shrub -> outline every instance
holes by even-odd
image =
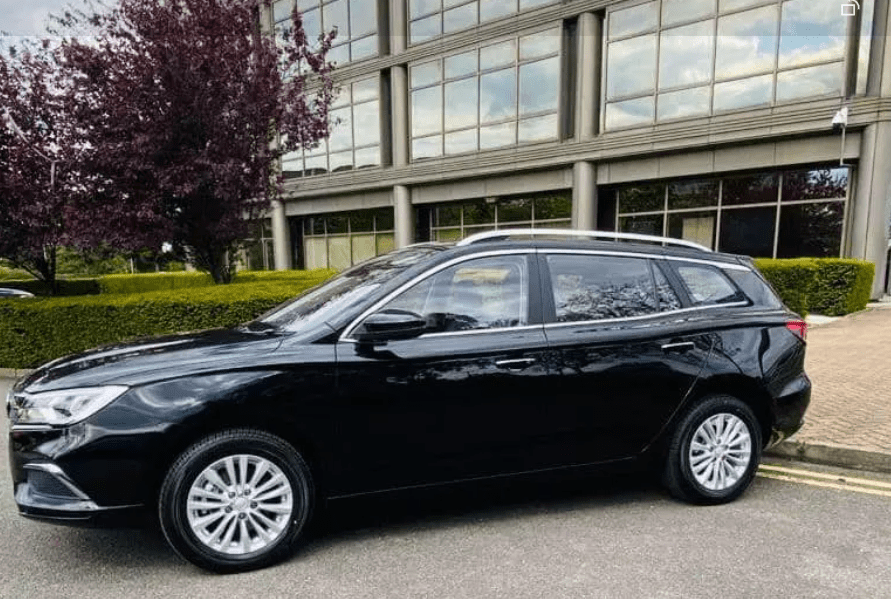
[[[196,272],[169,272],[167,273],[158,273],[115,275],[102,276],[99,280],[102,293],[117,294],[129,294],[212,286],[213,282],[209,274]],[[235,276],[232,283],[287,281],[299,284],[310,282],[312,286],[334,274],[333,270],[286,270],[284,271],[240,271]]]
[[[804,316],[809,312],[832,316],[838,316],[864,309],[869,300],[875,268],[871,262],[853,259],[817,258],[802,258],[798,259],[758,259],[755,264],[776,290],[786,305],[794,311]]]
[[[308,277],[295,281],[282,280],[257,283],[229,285],[125,295],[121,294],[80,297],[0,300],[0,352],[0,365],[9,368],[32,368],[56,358],[100,345],[124,341],[139,337],[236,325],[252,319],[280,303],[327,278],[327,272],[322,271],[314,278]]]
[[[93,278],[84,278],[82,279],[57,279],[58,296],[74,296],[96,294],[100,293],[100,288],[98,280]],[[47,296],[51,295],[49,286],[46,282],[35,279],[30,280],[2,281],[1,287],[12,288],[27,291],[35,295],[43,296]]]

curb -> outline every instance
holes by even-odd
[[[829,444],[821,444],[798,441],[785,441],[766,451],[764,455],[794,459],[801,461],[853,469],[887,473],[891,473],[891,453],[874,452]]]

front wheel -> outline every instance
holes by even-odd
[[[753,479],[761,457],[761,430],[756,417],[746,404],[731,396],[711,396],[702,400],[681,418],[673,434],[666,458],[663,479],[670,493],[677,498],[698,504],[717,504],[732,501],[744,492]]]
[[[287,556],[303,530],[311,514],[313,490],[309,468],[298,452],[282,439],[261,431],[246,429],[233,429],[209,436],[190,447],[174,462],[163,483],[159,497],[159,513],[162,529],[168,541],[181,556],[198,566],[215,572],[238,572],[267,566]]]

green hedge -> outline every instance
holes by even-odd
[[[58,295],[63,296],[75,296],[96,294],[100,293],[100,286],[98,280],[93,278],[85,278],[81,279],[57,279]],[[44,296],[52,295],[48,284],[43,281],[35,279],[29,280],[5,280],[0,283],[0,287],[13,288],[27,291],[35,295]]]
[[[56,358],[100,345],[160,334],[232,326],[252,319],[278,304],[323,281],[330,273],[318,270],[315,277],[307,276],[298,281],[275,281],[153,292],[140,294],[0,300],[0,366],[7,368],[32,368]]]
[[[212,286],[213,282],[209,274],[196,272],[171,272],[167,273],[108,275],[98,278],[102,293],[115,294],[129,294]],[[311,271],[293,270],[284,271],[243,271],[236,273],[233,283],[285,281],[301,284],[306,281],[313,281],[312,285],[333,275],[333,270],[315,270]]]
[[[864,309],[869,300],[875,268],[874,263],[852,259],[818,258],[800,258],[796,259],[757,259],[755,264],[775,289],[788,307],[803,316],[811,312],[829,316],[839,316]]]

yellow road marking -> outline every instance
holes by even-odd
[[[891,490],[891,483],[877,480],[845,476],[841,475],[810,471],[766,464],[760,464],[760,470],[779,474],[786,474],[792,476],[802,476],[819,479],[835,481],[844,484],[860,485]]]
[[[881,496],[891,498],[891,484],[880,481],[858,478],[851,478],[828,474],[768,465],[762,465],[757,473],[760,477],[782,481],[804,484],[819,487]]]

